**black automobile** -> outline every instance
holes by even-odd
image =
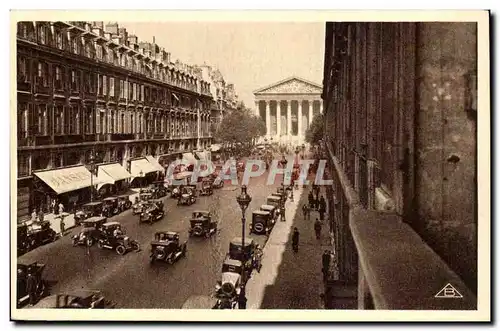
[[[278,187],[276,192],[271,194],[274,195],[279,196],[282,200],[283,202],[287,202],[286,201],[288,197],[288,192],[281,187]]]
[[[195,203],[196,201],[196,190],[194,187],[190,186],[182,186],[180,190],[180,195],[177,202],[177,205],[191,205]]]
[[[150,185],[150,191],[155,199],[161,198],[166,196],[167,194],[167,188],[165,187],[165,183],[162,181],[156,181]]]
[[[266,211],[260,210],[254,210],[252,214],[252,220],[251,224],[250,233],[259,234],[269,234],[272,229],[274,225],[274,223],[270,213]]]
[[[100,291],[84,289],[77,290],[62,294],[57,294],[48,296],[39,301],[33,308],[44,309],[111,309],[115,307],[115,304],[104,297]]]
[[[17,229],[17,256],[21,255],[25,253],[29,250],[28,239],[28,226],[25,224],[18,224]]]
[[[209,196],[213,194],[213,190],[212,183],[208,178],[206,179],[205,179],[201,182],[201,186],[200,195],[203,196]]]
[[[35,248],[40,246],[54,241],[57,239],[57,235],[55,231],[51,227],[50,221],[43,221],[41,222],[37,222],[27,226],[26,248],[28,252],[29,251]]]
[[[266,211],[270,213],[273,223],[275,223],[276,222],[278,218],[278,214],[279,208],[276,207],[276,206],[264,204],[265,205],[261,205],[260,210]]]
[[[17,307],[19,308],[25,304],[29,299],[28,288],[27,289],[28,282],[28,278],[30,274],[34,277],[34,285],[36,301],[40,300],[44,296],[46,295],[47,289],[46,282],[43,278],[43,272],[45,268],[45,264],[42,264],[34,261],[30,261],[25,259],[20,259],[17,263],[17,275],[16,279],[17,283],[17,291],[16,295],[17,301]]]
[[[100,216],[96,216],[82,221],[82,227],[79,233],[72,236],[72,240],[73,246],[85,245],[90,247],[102,237],[102,234],[100,230],[101,226],[106,223],[107,219],[108,218]]]
[[[187,246],[187,242],[181,243],[179,235],[177,232],[165,231],[160,231],[155,233],[154,239],[151,243],[151,253],[150,255],[151,263],[158,261],[163,261],[172,264],[182,257],[186,256]]]
[[[248,273],[250,276],[252,272],[255,268],[260,273],[262,255],[262,251],[260,247],[253,239],[249,238],[245,238],[245,242],[243,247],[243,241],[241,237],[236,237],[230,242],[229,247],[229,251],[226,255],[226,259],[236,260],[241,261],[245,264],[245,269]]]
[[[132,206],[132,200],[131,202],[130,197],[128,194],[124,194],[117,197],[118,199],[118,209],[120,213],[131,208]]]
[[[82,221],[88,218],[95,216],[101,216],[103,212],[103,202],[99,201],[95,201],[82,205],[80,210],[78,210],[75,214],[75,225],[78,226],[80,225]]]
[[[151,224],[154,222],[159,220],[163,218],[165,214],[164,207],[164,205],[162,201],[158,199],[154,199],[156,200],[151,200],[146,204],[144,205],[143,210],[139,217],[139,221],[140,223],[145,222],[147,222]]]
[[[266,200],[266,204],[269,205],[274,206],[276,209],[276,213],[279,215],[281,213],[280,209],[282,202],[281,197],[280,197],[276,195],[269,195]]]
[[[241,261],[233,259],[229,256],[226,256],[222,266],[221,280],[217,282],[215,289],[215,298],[217,299],[218,309],[234,309],[236,308],[241,289],[242,277],[241,277],[243,265]],[[247,279],[252,270],[245,270],[245,279]]]
[[[111,217],[118,214],[119,212],[118,197],[108,197],[104,199],[103,200],[103,216],[110,217]]]
[[[190,228],[188,232],[190,236],[202,236],[209,237],[217,232],[217,226],[218,222],[216,220],[212,219],[212,215],[209,211],[201,210],[199,211],[195,211],[192,213],[192,217],[190,221]]]
[[[100,228],[101,236],[97,244],[99,248],[104,249],[104,248],[108,249],[115,250],[117,254],[122,255],[130,251],[140,251],[140,246],[138,242],[129,238],[129,237],[125,235],[125,232],[119,222],[109,222],[103,224]]]

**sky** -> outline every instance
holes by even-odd
[[[292,76],[297,76],[321,85],[323,76],[323,67],[325,23],[321,22],[299,22],[295,23],[279,22],[219,22],[170,22],[166,23],[136,22],[118,22],[121,27],[126,27],[128,34],[135,34],[140,41],[153,42],[153,35],[157,44],[171,54],[171,61],[178,59],[182,62],[191,65],[204,63],[219,68],[224,77],[226,83],[234,83],[236,92],[241,100],[249,107],[255,107],[253,91]]]

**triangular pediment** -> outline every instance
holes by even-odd
[[[255,95],[272,94],[322,94],[322,86],[298,77],[291,77],[286,79],[257,90],[253,92]]]

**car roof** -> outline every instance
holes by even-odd
[[[85,206],[98,205],[102,203],[101,201],[94,201],[96,202],[90,202],[83,205]]]
[[[230,243],[234,245],[242,246],[242,238],[240,237],[236,237],[232,239]],[[247,246],[254,242],[252,238],[245,238],[245,246]]]
[[[206,210],[196,210],[191,213],[210,213],[210,211]]]
[[[268,215],[271,214],[267,211],[261,210],[255,210],[254,209],[253,214],[260,215]]]
[[[271,195],[266,198],[268,199],[273,199],[274,200],[279,199],[280,201],[281,198],[279,196]]]
[[[91,217],[82,221],[82,223],[89,223],[98,222],[102,220],[104,220],[107,218],[103,216],[94,216],[92,217]]]
[[[154,233],[156,234],[154,235],[159,234],[175,235],[179,233],[172,231],[158,231]]]
[[[240,260],[232,259],[229,257],[228,257],[224,260],[223,264],[228,264],[236,266],[242,266],[242,264]]]
[[[103,224],[104,227],[108,227],[114,225],[121,225],[121,223],[117,222],[108,222]]]
[[[112,197],[108,197],[103,199],[104,201],[109,200],[114,200],[118,198],[114,196]]]
[[[276,209],[276,207],[272,205],[263,204],[260,208],[262,209],[266,209],[266,210],[268,209],[273,210],[271,209]]]

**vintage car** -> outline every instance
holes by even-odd
[[[218,301],[218,309],[235,309],[241,289],[242,281],[241,276],[243,263],[239,260],[231,259],[230,257],[226,256],[222,266],[221,280],[217,282],[215,289],[215,296]],[[248,275],[248,270],[245,270],[247,275]],[[247,276],[244,278],[248,279]]]
[[[224,186],[224,180],[218,176],[217,176],[212,183],[212,187],[217,189],[225,187]]]
[[[279,213],[279,208],[276,207],[276,206],[264,204],[265,205],[261,205],[260,210],[266,211],[270,213],[273,223],[277,221]]]
[[[128,194],[126,194],[118,196],[118,209],[120,213],[131,208],[132,206],[132,202],[130,199]]]
[[[108,197],[104,199],[103,200],[103,216],[110,217],[118,214],[119,212],[118,197]]]
[[[212,214],[208,211],[195,211],[192,213],[192,217],[190,221],[190,228],[188,231],[190,236],[202,236],[209,237],[217,232],[217,226],[218,222],[212,219]]]
[[[200,295],[195,295],[190,297],[186,300],[181,308],[182,309],[218,309],[218,300],[215,298],[210,296]]]
[[[271,195],[266,198],[266,204],[269,205],[274,206],[276,209],[276,213],[279,215],[281,213],[280,209],[282,202],[281,198],[279,196],[273,195]]]
[[[46,281],[42,278],[45,265],[37,262],[20,258],[22,259],[18,259],[17,266],[17,275],[16,279],[17,283],[17,306],[18,308],[25,304],[29,299],[27,288],[28,277],[30,273],[33,275],[35,282],[35,295],[37,301],[45,295],[47,291]]]
[[[27,251],[29,251],[37,247],[54,241],[57,239],[57,235],[55,231],[51,227],[51,223],[48,221],[41,221],[43,222],[38,222],[27,225],[26,232],[26,242],[25,246]]]
[[[25,224],[18,224],[17,229],[17,255],[19,256],[25,253],[29,250],[28,237],[28,226]]]
[[[147,222],[151,224],[154,222],[159,220],[163,218],[165,214],[164,207],[164,205],[162,201],[158,199],[154,199],[156,200],[151,200],[146,204],[145,204],[142,212],[139,217],[139,221],[140,223],[145,222]]]
[[[207,178],[201,182],[201,186],[200,195],[203,196],[208,196],[213,194],[213,191],[212,182]]]
[[[151,264],[158,260],[167,262],[172,265],[175,262],[181,257],[186,256],[187,246],[187,242],[180,243],[180,239],[179,234],[175,232],[165,231],[160,231],[155,233],[154,239],[151,243],[151,256],[150,254]]]
[[[33,308],[42,309],[62,309],[66,308],[71,309],[110,309],[115,307],[115,304],[108,300],[106,300],[100,291],[83,289],[77,290],[62,294],[57,294],[48,296],[39,301]]]
[[[249,277],[254,269],[260,272],[261,265],[262,251],[259,245],[255,243],[253,239],[249,238],[245,238],[245,244],[243,248],[242,237],[236,237],[230,242],[229,247],[229,251],[226,255],[226,259],[230,259],[234,260],[243,261],[245,264],[245,270]],[[248,280],[248,277],[245,279]]]
[[[286,190],[285,188],[285,191],[282,187],[278,187],[276,193],[272,193],[272,195],[279,196],[285,203],[288,197],[288,194]]]
[[[83,205],[82,204],[81,209],[76,212],[74,217],[75,221],[75,225],[78,226],[81,224],[81,221],[94,216],[98,216],[102,215],[103,211],[103,203],[100,201],[95,201]]]
[[[167,189],[163,181],[156,181],[150,185],[151,192],[153,196],[154,199],[156,199],[164,197],[167,195]]]
[[[195,203],[196,201],[196,194],[195,196],[196,189],[191,186],[183,186],[180,191],[181,192],[177,202],[177,205],[191,205]]]
[[[140,246],[138,242],[134,240],[132,240],[127,236],[125,234],[120,223],[118,222],[107,222],[102,225],[100,229],[102,237],[98,240],[97,244],[100,249],[108,249],[115,250],[117,254],[122,255],[130,251],[140,251]],[[118,230],[119,234],[115,236],[115,230]]]
[[[182,189],[185,186],[190,184],[192,177],[193,173],[188,171],[184,171],[184,172],[177,173],[173,175],[172,180],[172,186],[171,197],[177,199],[181,195]]]
[[[82,245],[91,246],[101,238],[101,233],[100,229],[103,224],[106,223],[107,219],[108,218],[100,216],[96,216],[85,220],[81,222],[82,227],[79,233],[72,236],[72,240],[73,246]]]
[[[250,233],[259,234],[269,234],[272,229],[274,225],[274,221],[272,218],[270,213],[266,211],[260,210],[254,210],[252,214],[252,220],[251,224]]]

